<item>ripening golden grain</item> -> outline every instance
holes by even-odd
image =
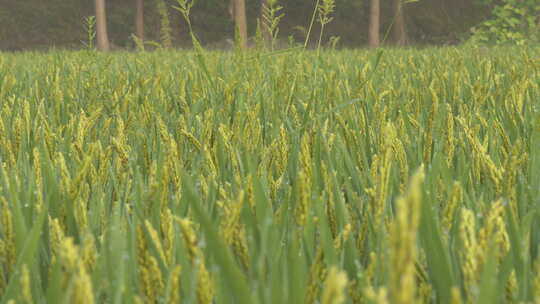
[[[397,213],[396,217],[392,223],[390,229],[391,252],[390,253],[391,273],[390,286],[389,290],[393,303],[412,303],[417,301],[417,288],[415,276],[415,265],[418,253],[416,247],[417,233],[419,225],[422,194],[421,187],[425,177],[424,166],[422,165],[416,171],[412,177],[408,188],[404,194],[397,199]]]
[[[338,270],[334,265],[330,269],[326,277],[321,297],[322,299],[321,304],[340,304],[345,302],[345,289],[347,285],[348,281],[346,273]]]
[[[326,270],[326,266],[324,264],[324,255],[322,249],[319,248],[316,256],[310,269],[309,276],[309,280],[306,287],[306,293],[304,299],[304,303],[308,304],[309,303],[314,303],[318,297],[321,287],[321,283],[326,276],[325,274]]]
[[[480,248],[477,240],[476,223],[474,215],[472,211],[464,207],[461,212],[460,237],[463,249],[460,254],[465,285],[465,288],[469,301],[474,301],[476,298],[476,290],[480,273]]]
[[[2,271],[7,260],[7,253],[6,246],[4,240],[0,239],[0,266],[2,269]],[[5,275],[1,275],[3,276],[0,276],[0,293],[4,293],[4,291],[7,285],[7,280],[5,279]]]
[[[21,294],[21,299],[23,303],[33,303],[31,288],[30,274],[29,273],[28,267],[25,263],[22,268],[22,273],[20,278]]]

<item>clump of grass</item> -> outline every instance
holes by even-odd
[[[321,45],[322,38],[324,31],[325,26],[333,20],[333,17],[330,15],[334,12],[335,4],[334,0],[322,0],[322,4],[318,8],[318,20],[320,24],[321,28],[318,43],[318,50],[320,49]]]
[[[135,44],[137,52],[138,51],[144,51],[145,49],[145,41],[142,40],[134,34],[132,34],[131,37]]]
[[[279,31],[279,21],[283,18],[284,14],[282,12],[283,7],[278,4],[278,0],[268,0],[263,3],[262,12],[262,21],[263,31],[269,36],[270,40],[270,48],[273,52]]]
[[[95,27],[96,19],[95,21],[95,16],[89,16],[85,19],[84,26],[85,24],[85,29],[87,36],[87,41],[83,43],[86,49],[90,50],[94,50],[96,48],[95,47],[94,43],[96,34]]]
[[[160,28],[160,35],[161,43],[164,48],[172,48],[173,44],[172,39],[172,27],[171,29],[169,14],[167,6],[165,0],[156,0],[157,9],[160,16],[161,23]]]

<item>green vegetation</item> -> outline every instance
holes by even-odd
[[[471,41],[477,43],[500,44],[513,44],[522,45],[540,42],[540,4],[535,0],[527,0],[523,1],[515,0],[502,0],[500,4],[494,6],[491,18],[483,22],[477,27],[472,29],[473,33]],[[489,0],[482,0],[489,3],[495,1]]]
[[[101,54],[92,51],[6,54],[0,56],[0,302],[26,303],[290,303],[529,303],[540,300],[540,153],[540,50],[531,48],[446,48],[414,50],[362,51],[291,51],[279,54],[157,51],[153,52]]]

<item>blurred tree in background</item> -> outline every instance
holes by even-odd
[[[96,34],[97,46],[98,50],[104,51],[108,51],[110,49],[107,26],[106,4],[105,0],[95,0],[95,7],[96,29]]]
[[[500,1],[492,0],[482,0],[483,5],[492,6],[490,18],[482,22],[477,26],[472,28],[473,34],[470,41],[477,43],[500,44],[514,44],[523,45],[529,43],[538,43],[540,40],[540,2],[537,0],[504,0]]]
[[[380,41],[395,19],[394,28],[385,44],[436,45],[456,44],[465,41],[486,43],[499,42],[521,43],[529,39],[538,39],[538,0],[434,0],[405,3],[401,0],[385,1],[363,0],[335,0],[334,20],[325,27],[323,42],[327,42],[332,37],[340,37],[339,47],[367,47],[370,24],[370,3],[380,2],[378,32]],[[86,36],[84,21],[87,17],[95,15],[94,1],[82,0],[26,0],[22,1],[0,0],[0,50],[12,50],[62,48],[82,48]],[[175,0],[107,0],[106,5],[108,36],[111,48],[133,48],[135,44],[133,37],[163,44],[163,16],[159,9],[161,3],[168,11],[170,42],[175,47],[186,48],[191,47],[191,40],[184,20],[177,11],[170,9]],[[191,21],[195,32],[203,45],[212,48],[231,47],[226,43],[234,38],[235,23],[228,10],[231,0],[198,0],[192,10]],[[301,43],[305,40],[311,16],[316,0],[295,1],[289,0],[278,0],[284,14],[279,26],[279,39],[283,41],[292,40]],[[246,0],[245,5],[247,20],[247,36],[254,38],[263,0]],[[316,25],[311,34],[313,38],[318,36],[320,29]]]

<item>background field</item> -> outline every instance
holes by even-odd
[[[531,48],[443,48],[423,50],[289,52],[265,56],[257,53],[173,52],[99,54],[95,52],[71,52],[0,54],[0,302],[26,303],[385,303],[540,303],[538,245],[540,241],[540,50]]]

